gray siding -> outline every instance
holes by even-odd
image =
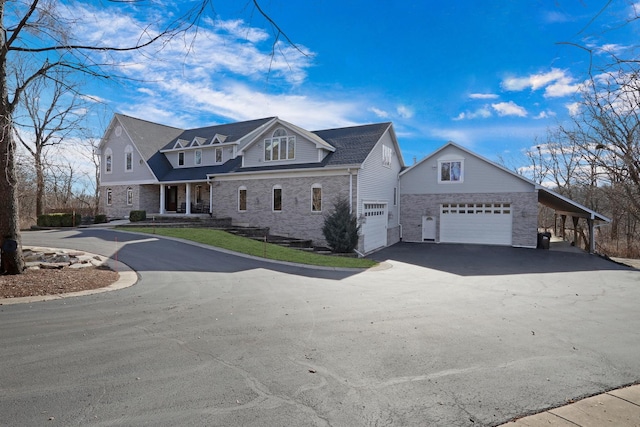
[[[118,138],[112,130],[108,136],[102,150],[101,155],[100,178],[102,184],[107,184],[111,182],[134,182],[155,180],[155,178],[141,157],[139,153],[124,130]],[[129,145],[133,148],[132,171],[125,171],[125,148]],[[112,172],[107,174],[106,170],[105,157],[108,147],[112,152]]]
[[[459,193],[463,194],[480,192],[485,193],[504,193],[535,191],[534,185],[507,172],[479,158],[452,146],[448,146],[443,150],[438,152],[424,160],[402,175],[400,180],[401,192],[405,194],[436,194]],[[438,159],[444,156],[455,156],[464,159],[463,183],[438,183]]]
[[[436,218],[436,241],[439,241],[440,215],[440,204],[445,203],[473,203],[496,202],[511,203],[513,211],[512,216],[512,246],[535,247],[537,242],[537,225],[538,199],[537,192],[513,193],[501,193],[448,194],[402,194],[400,199],[402,215],[402,237],[404,241],[422,241],[422,215],[432,216]]]
[[[345,174],[340,176],[318,176],[312,177],[300,175],[299,177],[252,179],[216,182],[213,187],[213,216],[218,217],[231,217],[234,224],[268,227],[273,234],[314,240],[315,244],[323,245],[327,244],[321,231],[325,216],[332,210],[334,201],[341,197],[349,198],[349,176]],[[322,212],[311,212],[311,189],[313,184],[320,184],[322,188]],[[275,184],[282,187],[282,212],[272,212],[272,189]],[[247,190],[247,210],[243,212],[238,211],[238,190],[240,186],[245,186]],[[353,179],[353,194],[356,194],[356,180]]]
[[[222,149],[222,162],[223,163],[233,158],[233,145],[228,145],[215,144],[194,148],[191,147],[174,151],[164,153],[165,156],[171,164],[173,168],[185,168],[199,166],[207,166],[221,164],[221,163],[215,161],[216,157],[215,156],[216,149]],[[202,165],[196,165],[195,163],[195,150],[202,150]],[[183,166],[178,165],[178,152],[185,152],[184,160],[185,159]]]
[[[399,188],[395,207],[393,202],[394,188],[398,186],[398,175],[401,165],[394,145],[388,131],[384,135],[368,156],[358,174],[359,189],[358,215],[362,214],[364,201],[375,201],[388,203],[388,228],[393,229],[398,227],[399,209]],[[393,154],[390,167],[384,166],[382,161],[383,145],[393,149]]]
[[[244,167],[267,166],[290,164],[311,163],[318,162],[318,150],[314,143],[303,137],[299,134],[286,129],[288,134],[296,136],[295,157],[293,160],[264,161],[264,140],[271,137],[273,133],[279,126],[273,126],[258,137],[255,143],[244,152]]]

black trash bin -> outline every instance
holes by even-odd
[[[539,234],[538,232],[537,247],[539,249],[544,249],[548,250],[550,247],[550,243],[551,233],[549,232],[540,232]]]
[[[8,238],[5,238],[0,249],[0,274],[4,273],[9,270],[13,257],[9,255],[14,255],[17,250],[18,245],[16,240]]]

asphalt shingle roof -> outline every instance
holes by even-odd
[[[217,134],[223,135],[227,137],[226,142],[231,142],[236,141],[262,125],[274,119],[274,117],[265,118],[241,122],[217,125],[212,126],[185,130],[170,141],[161,149],[172,149],[178,139],[185,140],[191,143],[195,137],[200,137],[205,139],[205,144],[210,142]]]
[[[196,137],[205,138],[206,142],[210,141],[218,134],[227,136],[226,142],[236,141],[269,121],[273,120],[273,117],[185,130],[146,121],[123,115],[117,114],[145,160],[157,178],[163,182],[206,180],[207,175],[212,175],[239,172],[303,169],[329,166],[358,165],[363,162],[391,124],[390,122],[342,128],[322,130],[312,132],[335,148],[335,152],[331,152],[320,162],[253,167],[242,168],[242,158],[233,159],[221,165],[174,169],[161,150],[172,149],[178,139],[186,140],[190,142]]]

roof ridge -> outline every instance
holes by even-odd
[[[256,122],[258,121],[271,120],[278,117],[276,116],[273,116],[269,117],[263,117],[263,118],[247,120],[239,121],[224,123],[210,125],[184,129],[186,131],[196,131],[200,129],[204,129],[224,126],[237,125],[245,123]]]
[[[166,127],[178,130],[184,130],[183,128],[167,125],[155,122],[148,120],[135,117],[126,114],[120,113],[115,113],[115,115],[138,121],[139,121],[147,123],[154,125]]]
[[[387,126],[392,124],[392,122],[376,122],[378,123],[373,123],[357,125],[342,127],[338,127],[326,129],[320,129],[312,131],[313,133],[318,132],[331,131],[335,130],[352,129],[365,127],[372,126],[383,125],[387,125]]]

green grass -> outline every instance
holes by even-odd
[[[321,255],[283,247],[276,245],[238,236],[219,230],[207,228],[165,228],[133,227],[122,227],[121,230],[126,231],[138,232],[158,235],[179,238],[254,256],[270,259],[310,265],[349,268],[367,268],[377,265],[377,262],[368,259]]]

